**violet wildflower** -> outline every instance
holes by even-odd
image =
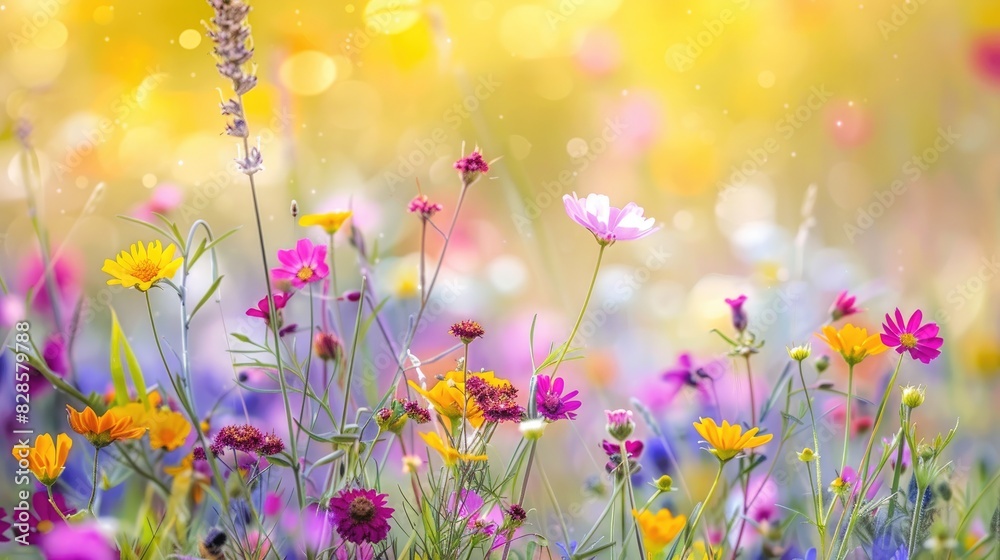
[[[563,394],[564,388],[564,380],[558,377],[553,379],[548,375],[539,375],[537,379],[536,392],[536,406],[539,413],[548,420],[552,422],[563,418],[572,420],[577,417],[576,410],[582,406],[582,402],[573,399],[580,393],[575,390]]]
[[[606,429],[609,435],[619,441],[624,441],[631,435],[635,428],[635,424],[632,418],[634,414],[629,410],[619,409],[614,411],[608,410],[605,411],[607,419]]]
[[[748,317],[746,311],[742,308],[747,299],[746,295],[741,294],[740,296],[732,299],[726,298],[725,301],[731,308],[733,325],[736,330],[741,333],[747,328],[748,322]]]
[[[216,66],[220,75],[230,80],[237,98],[223,102],[221,108],[223,115],[233,116],[234,120],[227,128],[238,129],[246,124],[243,115],[243,106],[240,98],[256,86],[257,79],[252,70],[248,70],[254,51],[251,45],[251,32],[247,19],[251,7],[240,0],[207,0],[215,12],[208,26],[208,35],[214,44],[213,52],[217,61]]]
[[[344,489],[331,499],[329,505],[331,520],[334,525],[339,536],[345,540],[356,544],[382,542],[390,531],[389,520],[394,512],[393,508],[387,507],[386,502],[387,495],[378,493],[372,489]]]
[[[524,414],[524,410],[516,401],[518,390],[509,383],[494,385],[486,381],[479,376],[469,376],[465,384],[465,388],[469,396],[474,399],[476,404],[482,411],[485,419],[490,422],[500,423],[505,422],[520,422]]]
[[[221,455],[226,448],[247,453],[256,453],[264,442],[265,438],[264,434],[257,428],[249,424],[244,424],[240,425],[231,425],[223,427],[216,435],[211,446],[211,450],[217,455]]]
[[[610,441],[606,440],[602,440],[601,446],[609,460],[605,467],[607,474],[613,474],[618,472],[619,476],[623,475],[625,471],[618,471],[623,462],[620,443]],[[629,462],[628,468],[628,472],[634,475],[641,470],[637,460],[641,455],[644,449],[644,445],[642,441],[638,440],[623,441],[625,450],[626,458]]]
[[[846,290],[839,293],[830,310],[832,321],[836,321],[842,318],[860,312],[859,308],[855,306],[856,297],[851,295]]]
[[[610,199],[605,195],[591,194],[584,198],[578,198],[575,192],[571,195],[564,195],[563,199],[565,210],[569,217],[592,233],[600,245],[609,246],[620,240],[624,241],[642,238],[656,231],[654,218],[644,218],[644,209],[631,202],[621,209],[610,206]]]
[[[407,417],[419,424],[424,424],[432,420],[428,409],[422,406],[416,401],[400,399]]]
[[[285,445],[281,438],[276,435],[273,432],[269,434],[265,434],[261,443],[257,450],[260,455],[265,456],[277,455],[285,449]]]
[[[940,355],[940,349],[943,344],[943,339],[938,336],[939,328],[937,324],[932,322],[921,325],[922,317],[922,312],[918,309],[911,315],[908,321],[904,322],[903,316],[898,307],[895,311],[895,322],[888,312],[885,316],[886,321],[883,325],[884,332],[881,336],[882,343],[890,347],[895,347],[898,354],[909,351],[911,357],[926,364]]]
[[[454,168],[458,170],[464,187],[468,187],[478,180],[480,176],[489,171],[489,163],[485,161],[482,155],[477,148],[471,154],[463,157],[454,163]]]
[[[527,513],[521,505],[517,504],[512,504],[505,512],[506,521],[505,525],[509,528],[517,528],[523,525],[527,517]]]
[[[484,337],[485,331],[478,322],[470,320],[464,320],[454,324],[449,329],[449,334],[458,338],[465,344],[469,344],[477,338]]]

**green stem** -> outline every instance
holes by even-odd
[[[87,511],[93,516],[93,505],[96,495],[98,472],[98,464],[100,448],[95,448],[95,454],[93,466],[93,480],[92,491],[88,502]]]
[[[846,411],[845,420],[844,439],[840,472],[842,474],[847,463],[848,458],[849,440],[852,404],[853,396],[853,372],[854,364],[849,364],[849,372],[848,389]]]
[[[911,523],[910,534],[908,540],[907,550],[911,557],[916,557],[916,542],[923,509],[925,487],[917,486],[917,489],[918,490]]]
[[[624,441],[620,443],[620,451],[624,468],[625,483],[629,502],[629,508],[623,508],[622,515],[622,542],[623,552],[627,548],[625,526],[626,520],[632,510],[634,510],[636,505],[633,487],[631,481],[630,463],[628,454],[625,445]],[[641,534],[637,532],[636,537],[639,554],[639,558],[646,558]],[[623,493],[623,502],[626,494]]]
[[[559,367],[563,361],[580,326],[584,317],[595,286],[605,249],[607,245],[601,244],[596,265],[594,271],[581,311],[567,341],[564,346],[557,361],[554,365],[551,376],[554,378]],[[531,395],[532,399],[535,395]]]
[[[52,485],[47,485],[46,488],[47,492],[48,500],[50,504],[57,513],[63,520],[68,522],[67,516],[63,513],[55,502],[52,490]]]
[[[904,418],[901,427],[903,431],[900,435],[900,439],[898,443],[897,455],[893,475],[893,480],[890,494],[891,498],[889,503],[887,519],[891,520],[895,511],[896,501],[902,469],[902,462],[904,442],[904,435],[909,429],[911,409],[904,406]]]
[[[720,460],[718,471],[710,489],[691,525],[688,538],[681,553],[681,558],[684,558],[691,546],[699,523],[713,496],[723,473],[725,463]]]
[[[810,471],[811,490],[812,491],[816,509],[816,520],[818,535],[820,537],[821,551],[821,559],[826,557],[825,529],[826,519],[822,515],[824,507],[823,504],[823,496],[821,466],[821,458],[817,456],[814,460],[816,464],[816,475],[815,486],[812,482],[812,477]],[[819,454],[819,447],[815,416],[807,386],[804,379],[802,361],[798,361],[798,367],[799,375],[811,422],[812,433],[814,444],[813,451]]]

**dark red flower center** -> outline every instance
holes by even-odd
[[[376,509],[374,503],[368,498],[362,496],[354,499],[349,506],[349,513],[353,521],[360,523],[365,523],[371,520],[376,515]]]

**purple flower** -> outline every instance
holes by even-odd
[[[746,328],[748,324],[748,319],[746,311],[742,308],[747,299],[746,295],[742,294],[736,298],[732,299],[727,298],[725,301],[731,308],[733,326],[737,331],[742,333]]]
[[[119,558],[120,554],[117,550],[102,533],[96,523],[90,522],[75,524],[60,523],[53,528],[40,539],[40,549],[45,559],[52,560],[115,560]]]
[[[248,316],[262,318],[269,327],[270,325],[270,312],[268,298],[266,296],[258,301],[256,308],[252,307],[246,310],[245,314]],[[277,293],[273,294],[274,304],[278,318],[278,326],[280,327],[282,323],[282,311],[286,306],[288,301],[293,294]]]
[[[886,321],[883,325],[884,333],[881,334],[881,342],[887,346],[896,348],[897,353],[901,354],[905,351],[909,351],[911,357],[926,364],[941,354],[939,349],[943,343],[943,339],[938,336],[939,328],[937,324],[932,322],[921,325],[922,317],[922,312],[918,309],[911,315],[908,321],[904,323],[903,316],[898,307],[895,311],[895,322],[888,312],[885,316]]]
[[[469,344],[477,338],[484,337],[485,331],[478,322],[471,320],[464,320],[454,324],[450,327],[448,332],[453,336],[460,339],[465,344]]]
[[[860,489],[861,480],[856,471],[851,466],[846,466],[841,474],[841,479],[848,484],[851,490],[851,498],[855,497]],[[871,500],[876,496],[882,485],[881,481],[872,483],[865,496],[865,500]],[[875,474],[874,466],[869,468],[869,483]]]
[[[419,194],[409,202],[408,209],[409,213],[419,214],[422,219],[426,220],[431,218],[444,207],[440,204],[435,202],[431,202],[426,195]]]
[[[394,513],[394,509],[387,507],[386,502],[387,495],[378,493],[372,489],[357,488],[343,490],[330,500],[329,508],[333,523],[338,534],[345,540],[356,544],[381,542],[388,535],[390,528],[388,521]]]
[[[227,447],[228,448],[246,453],[257,453],[265,441],[265,436],[259,429],[249,424],[243,424],[241,425],[231,425],[223,427],[216,435],[211,446],[212,452],[216,455],[221,455]]]
[[[524,414],[524,410],[516,401],[518,390],[508,383],[496,386],[485,381],[479,376],[470,376],[466,381],[465,388],[469,396],[474,399],[476,404],[483,412],[486,421],[497,423],[506,422],[520,422]]]
[[[536,406],[539,413],[551,422],[564,418],[572,420],[577,417],[576,410],[582,406],[581,401],[572,399],[580,393],[575,390],[563,394],[564,386],[564,380],[558,377],[553,379],[548,375],[539,375],[537,379],[536,392]]]
[[[571,195],[566,194],[563,198],[565,209],[570,218],[590,231],[602,246],[610,245],[619,240],[624,241],[638,239],[657,231],[654,218],[644,218],[644,209],[631,202],[621,209],[610,206],[610,199],[605,195],[591,194],[584,198],[578,198],[575,192]]]
[[[619,443],[606,440],[602,440],[601,446],[609,459],[605,467],[607,473],[611,474],[618,471],[618,467],[622,464],[621,447]],[[624,441],[625,450],[629,464],[629,472],[635,474],[639,469],[637,462],[643,451],[644,445],[642,441],[638,440]],[[622,470],[619,474],[623,474]]]
[[[6,531],[11,527],[11,523],[6,520],[7,514],[5,508],[0,508],[0,543],[10,541],[9,537],[6,535]]]
[[[842,318],[859,312],[861,310],[855,306],[856,298],[857,297],[849,295],[848,291],[844,290],[839,294],[831,307],[830,312],[833,321],[836,321]]]
[[[678,358],[677,363],[661,375],[667,386],[655,399],[657,406],[668,406],[685,386],[694,389],[703,403],[709,403],[712,399],[704,382],[708,380],[714,380],[714,376],[710,374],[709,370],[719,367],[717,363],[711,362],[701,365],[697,365],[691,353],[682,353]]]
[[[306,284],[319,281],[328,276],[329,268],[326,262],[326,245],[314,245],[309,239],[303,238],[298,241],[295,249],[283,250],[278,250],[278,258],[283,266],[272,269],[272,276],[279,281],[288,280],[296,288],[303,288]]]
[[[484,159],[482,155],[477,149],[467,156],[465,156],[455,162],[454,168],[458,170],[463,184],[467,187],[475,182],[483,174],[489,171],[489,164]]]

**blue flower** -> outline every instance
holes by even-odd
[[[575,554],[578,545],[576,541],[570,541],[568,547],[561,542],[557,542],[556,545],[561,551],[560,560],[571,560],[573,554]]]

